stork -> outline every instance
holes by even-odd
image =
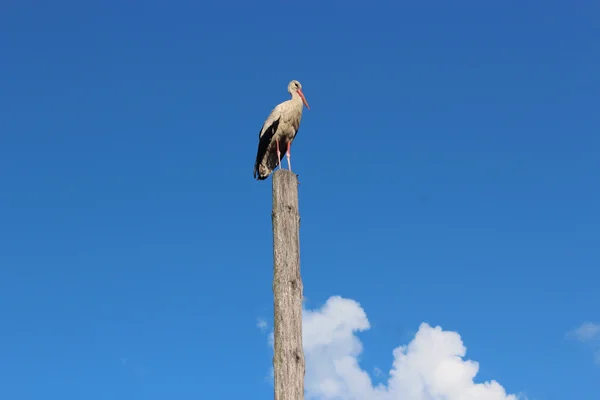
[[[264,123],[259,133],[259,141],[257,154],[254,169],[254,177],[258,180],[264,180],[273,172],[278,165],[281,167],[281,150],[285,150],[288,164],[288,168],[291,172],[290,150],[291,144],[298,132],[302,115],[303,105],[310,109],[302,91],[302,86],[298,80],[292,80],[288,85],[288,91],[292,98],[277,105],[271,112]]]

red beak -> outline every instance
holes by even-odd
[[[300,96],[305,106],[310,110],[310,108],[304,95],[301,89],[297,89],[297,92]]]

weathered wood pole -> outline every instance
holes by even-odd
[[[300,220],[298,204],[298,178],[292,171],[280,169],[274,172],[272,176],[272,197],[273,205],[272,214],[274,257],[274,273],[273,282],[274,304],[274,357],[273,361],[274,371],[275,400],[304,400],[304,391],[305,363],[302,340],[302,309],[303,287],[300,272],[299,239],[299,226]]]

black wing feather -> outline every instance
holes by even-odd
[[[254,177],[256,178],[258,173],[258,169],[259,165],[264,157],[271,143],[273,137],[277,130],[279,124],[280,118],[278,118],[265,130],[264,134],[260,137],[258,149],[254,169]],[[262,133],[262,127],[261,130]]]

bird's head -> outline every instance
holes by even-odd
[[[302,86],[300,82],[296,80],[293,80],[289,83],[288,88],[288,92],[293,96],[294,93],[297,93],[300,97],[305,106],[309,109],[311,109],[310,108],[304,95],[302,91]]]

